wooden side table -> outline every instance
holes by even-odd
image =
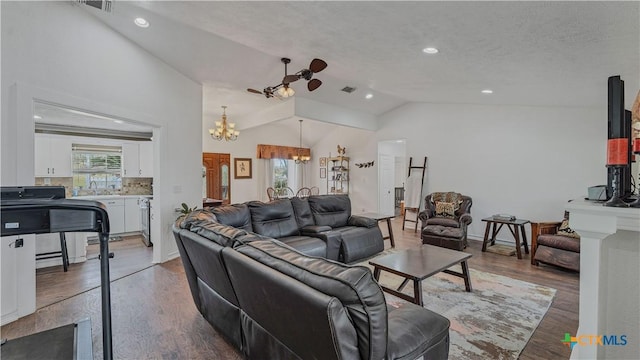
[[[482,219],[482,221],[486,223],[485,233],[483,243],[482,252],[486,252],[488,243],[495,245],[496,236],[505,224],[507,226],[515,239],[517,258],[522,260],[521,246],[524,246],[525,254],[529,254],[529,250],[524,225],[531,222],[528,220],[522,219],[508,220],[496,219],[492,217]],[[491,238],[488,237],[491,229]],[[520,240],[522,237],[522,245]]]

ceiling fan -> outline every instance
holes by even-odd
[[[322,81],[318,79],[312,79],[314,73],[317,73],[323,70],[327,67],[327,63],[320,59],[314,58],[307,69],[303,69],[291,75],[287,74],[287,65],[292,61],[288,58],[281,58],[281,62],[285,64],[285,74],[281,83],[274,86],[268,86],[261,91],[251,88],[247,89],[249,92],[263,95],[267,98],[275,97],[280,98],[284,98],[292,96],[296,92],[288,86],[293,82],[294,82],[300,79],[304,79],[308,81],[307,85],[308,91],[315,91],[322,83]]]

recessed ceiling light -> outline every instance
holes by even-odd
[[[112,120],[116,123],[118,124],[122,124],[125,123],[121,120]]]
[[[428,47],[421,50],[425,53],[430,54],[435,54],[439,52],[440,51],[436,48],[432,47]]]
[[[134,22],[135,24],[140,27],[145,28],[149,27],[149,23],[146,19],[139,17],[134,20]]]
[[[481,91],[484,94],[492,94],[493,92],[493,90],[489,89],[485,89]]]
[[[373,96],[373,94],[369,93],[367,94],[366,94],[365,98],[367,99],[371,99]]]
[[[43,119],[42,118],[42,116],[38,115],[34,115],[33,118],[37,120]]]

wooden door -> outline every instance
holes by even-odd
[[[230,154],[218,153],[203,153],[203,165],[206,169],[206,189],[208,198],[222,200],[224,204],[230,204]]]
[[[217,198],[223,200],[223,204],[230,204],[230,154],[219,154],[219,161],[218,165],[219,173],[219,197]]]

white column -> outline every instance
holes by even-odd
[[[577,199],[567,204],[566,208],[570,213],[570,226],[581,235],[579,326],[576,336],[584,335],[605,336],[616,335],[620,344],[622,335],[626,335],[627,345],[575,345],[571,355],[571,359],[593,359],[597,358],[618,359],[637,358],[640,350],[640,209],[603,207],[601,203],[595,203]]]

